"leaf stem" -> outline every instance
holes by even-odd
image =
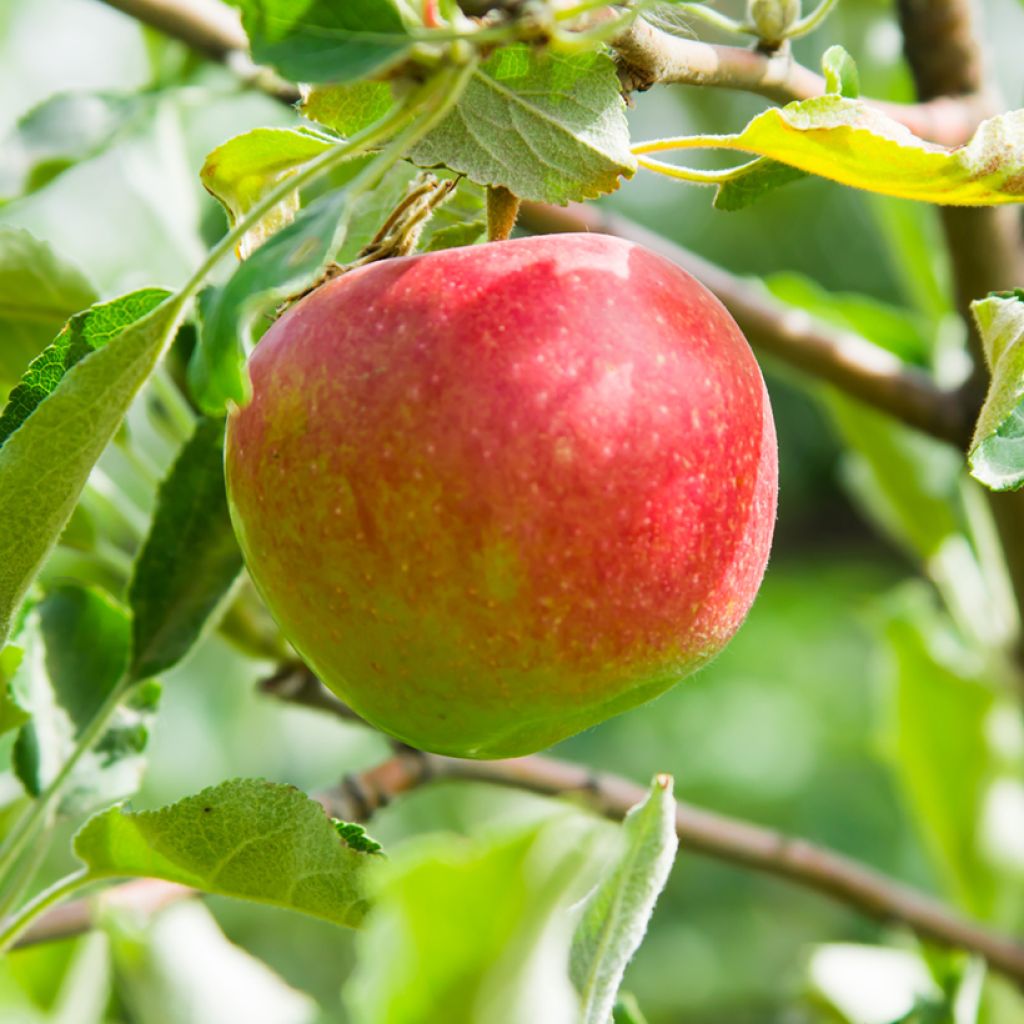
[[[787,40],[798,38],[808,34],[817,28],[826,19],[839,0],[823,0],[816,9],[809,14],[795,22],[785,34]]]
[[[105,731],[112,717],[132,685],[126,674],[109,693],[77,740],[74,749],[59,771],[36,800],[29,806],[10,832],[0,852],[0,884],[6,884],[17,861],[28,842],[33,838],[40,823],[45,821],[61,790],[76,766],[85,754],[89,752]]]
[[[63,878],[41,893],[19,911],[0,931],[0,953],[5,952],[39,915],[50,907],[91,882],[93,878],[85,868]]]

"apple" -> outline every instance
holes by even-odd
[[[507,757],[533,752],[661,693],[719,652],[742,622],[759,588],[768,556],[776,508],[777,448],[769,401],[756,360],[737,325],[707,289],[671,262],[637,245],[608,236],[577,233],[499,242],[374,263],[333,279],[288,310],[267,332],[250,359],[252,401],[230,413],[225,467],[232,516],[251,576],[287,638],[324,683],[370,723],[414,747],[467,758]]]

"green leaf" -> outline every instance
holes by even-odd
[[[24,649],[12,643],[0,649],[0,735],[20,728],[31,719],[31,713],[24,708],[13,686],[14,677],[24,658]]]
[[[471,840],[438,835],[407,846],[379,872],[373,911],[357,940],[358,963],[344,993],[356,1024],[470,1024],[482,1021],[500,1021],[504,1024],[578,1024],[578,1004],[566,974],[572,923],[570,902],[581,895],[593,874],[592,826],[575,827],[563,817],[516,833]]]
[[[122,680],[127,666],[130,640],[130,620],[126,612],[101,591],[65,585],[52,591],[30,614],[24,631],[26,654],[13,681],[33,719],[20,732],[14,750],[14,769],[29,795],[38,796],[56,776],[101,707]],[[131,794],[138,788],[145,763],[143,755],[159,689],[139,690],[116,712],[113,721],[92,752],[77,765],[64,791],[62,810],[77,813]]]
[[[631,993],[622,992],[616,1002],[613,1012],[613,1024],[647,1024],[647,1020],[642,1012],[636,999]]]
[[[637,163],[630,152],[628,127],[615,64],[602,52],[567,55],[542,53],[522,44],[500,49],[476,70],[459,102],[447,117],[414,148],[409,159],[422,166],[445,166],[483,185],[502,185],[524,199],[561,204],[591,198],[616,190],[620,177],[633,175]]]
[[[75,837],[74,848],[92,878],[155,877],[214,893],[289,908],[345,926],[356,927],[366,913],[365,882],[367,868],[378,863],[374,855],[354,851],[340,839],[322,807],[294,787],[258,780],[231,780],[156,811],[136,812],[114,807],[92,818]]]
[[[727,179],[718,186],[713,203],[716,209],[733,212],[743,209],[755,203],[767,193],[785,185],[804,179],[808,176],[806,172],[773,159],[764,157],[751,162],[743,172]]]
[[[616,998],[626,967],[641,943],[656,902],[668,878],[678,844],[675,827],[675,806],[670,775],[655,777],[648,797],[628,813],[623,824],[626,847],[617,865],[589,897],[573,939],[570,964],[571,977],[582,998],[582,1024],[611,1024]]]
[[[978,824],[994,767],[985,729],[996,701],[986,667],[958,646],[949,623],[939,616],[924,588],[906,588],[891,611],[884,629],[892,664],[892,705],[890,735],[895,766],[913,813],[912,818],[923,829],[925,841],[952,897],[965,909],[984,918],[998,902],[991,873],[979,844]]]
[[[860,95],[859,73],[856,64],[851,56],[842,46],[834,45],[825,50],[822,60],[822,68],[826,83],[826,92],[854,99]]]
[[[413,43],[394,4],[386,0],[264,0],[228,0],[242,10],[244,28],[250,39],[253,57],[257,63],[274,66],[286,79],[302,82],[345,82],[377,75],[400,62],[407,54]]]
[[[633,153],[642,154],[694,148],[714,148],[745,152],[779,161],[797,169],[856,188],[890,196],[947,205],[984,206],[1024,202],[1024,111],[1011,112],[983,121],[968,144],[952,150],[927,142],[864,101],[828,94],[759,113],[739,134],[698,136],[659,140],[634,146]],[[643,157],[640,164],[670,176],[689,178],[695,173]]]
[[[312,87],[304,97],[299,108],[303,116],[329,128],[343,136],[351,136],[368,127],[385,115],[394,101],[390,86],[385,82],[360,81],[342,85],[325,85]]]
[[[75,164],[99,154],[110,145],[127,126],[152,115],[154,101],[152,95],[75,92],[68,92],[51,96],[23,116],[0,148],[0,203],[38,190]]]
[[[228,140],[209,154],[200,173],[203,186],[223,204],[232,227],[267,193],[305,164],[331,147],[332,141],[308,129],[270,128],[257,128]],[[238,247],[238,257],[245,259],[268,238],[293,220],[299,208],[299,195],[297,189],[263,217],[245,234]]]
[[[246,350],[253,344],[256,321],[284,299],[302,291],[314,283],[340,246],[345,234],[348,198],[344,191],[333,191],[321,197],[300,213],[293,222],[264,243],[250,258],[241,263],[224,286],[206,288],[199,296],[200,329],[199,340],[189,367],[189,382],[193,395],[202,409],[210,415],[222,414],[229,400],[242,404],[248,399],[249,387],[243,368]]]
[[[182,301],[172,297],[141,319],[131,323],[100,348],[84,356],[64,374],[57,387],[0,447],[0,641],[6,638],[16,608],[71,515],[89,473],[120,424],[128,408],[159,359],[182,317]]]
[[[34,359],[12,392],[0,418],[0,446],[31,414],[37,406],[57,388],[64,376],[82,357],[99,348],[127,326],[152,312],[170,293],[160,289],[144,289],[95,306],[71,318],[50,345]]]
[[[1000,491],[1016,489],[1024,484],[1024,290],[1013,293],[992,296],[972,303],[972,309],[981,337],[990,372],[990,386],[978,420],[969,450],[970,473],[990,489]]]
[[[748,207],[757,201],[766,193],[807,177],[807,172],[767,157],[762,157],[750,163],[744,170],[724,180],[718,187],[713,204],[716,209],[732,212]],[[822,67],[828,92],[851,98],[859,96],[859,80],[856,66],[849,54],[840,46],[832,46],[825,53],[822,60]]]
[[[148,678],[171,667],[188,653],[242,569],[242,559],[230,520],[226,498],[223,460],[224,420],[201,419],[158,491],[156,510],[150,531],[137,560],[128,596],[134,614],[131,676],[135,679]]]
[[[0,338],[0,399],[5,398],[32,359],[51,341],[69,316],[93,303],[96,298],[94,290],[81,272],[58,257],[50,247],[22,229],[0,225]]]
[[[103,923],[111,942],[118,979],[118,997],[130,1010],[133,1024],[223,1024],[233,1021],[249,1024],[313,1024],[322,1017],[313,998],[291,987],[264,963],[227,939],[210,911],[198,901],[184,901],[155,913],[141,926],[137,907],[103,906]]]

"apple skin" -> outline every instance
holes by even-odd
[[[323,681],[367,721],[414,747],[462,757],[495,758],[531,753],[663,692],[716,654],[739,627],[758,590],[768,558],[777,502],[777,445],[767,392],[751,349],[729,314],[703,286],[669,261],[637,245],[608,236],[579,234],[526,238],[385,261],[350,272],[323,285],[282,316],[266,334],[250,359],[252,401],[229,415],[225,466],[232,516],[250,573],[287,638]]]

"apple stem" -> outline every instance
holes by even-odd
[[[488,241],[504,241],[510,237],[515,226],[520,208],[520,198],[503,186],[488,186],[486,194],[487,222]]]

